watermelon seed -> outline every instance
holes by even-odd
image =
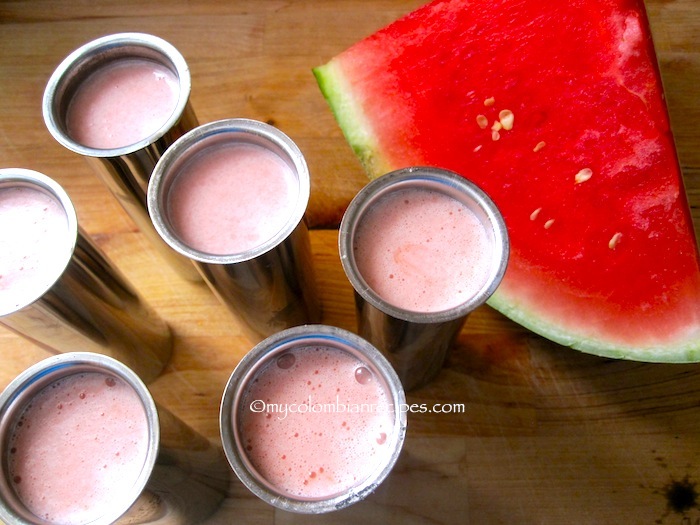
[[[514,114],[509,109],[504,109],[499,112],[499,119],[500,123],[505,130],[511,130],[513,126],[514,120]]]
[[[473,150],[474,153],[478,152],[482,147],[482,145],[477,145]]]
[[[492,131],[492,140],[494,141],[498,141],[500,138],[500,134],[497,130],[493,130],[495,131]]]
[[[588,168],[584,168],[577,173],[575,177],[575,182],[576,184],[584,182],[588,180],[592,177],[592,170]]]
[[[553,224],[554,223],[554,219],[550,219],[545,222],[544,227],[545,229],[549,229]]]
[[[495,102],[495,98],[494,97],[490,97],[484,100],[484,106],[488,107],[493,106]]]
[[[608,244],[609,249],[615,249],[622,236],[622,233],[618,232],[613,235]]]
[[[479,114],[476,118],[477,123],[481,129],[485,129],[488,125],[488,121],[487,117],[481,114]]]
[[[536,209],[530,214],[530,220],[535,221],[538,216],[540,213],[542,209],[541,207]]]
[[[500,121],[494,121],[494,122],[491,128],[492,131],[499,131],[504,128]]]
[[[533,149],[533,152],[537,152],[544,148],[546,144],[544,141],[541,141],[537,143]]]

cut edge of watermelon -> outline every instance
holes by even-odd
[[[629,360],[653,363],[695,363],[700,361],[700,340],[697,335],[690,334],[685,338],[680,338],[661,345],[652,344],[648,346],[626,345],[575,333],[560,326],[547,321],[545,317],[538,315],[523,305],[513,301],[503,289],[499,288],[487,301],[488,305],[527,329],[556,343],[589,354],[607,358]]]
[[[377,137],[366,131],[372,128],[365,116],[364,111],[359,103],[349,96],[352,90],[340,68],[335,62],[331,61],[324,65],[311,69],[314,75],[321,91],[328,103],[348,143],[369,177],[374,178],[393,169],[388,161],[379,152],[377,145]]]

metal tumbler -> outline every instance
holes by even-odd
[[[261,342],[246,355],[235,368],[225,388],[220,409],[220,428],[224,451],[233,470],[246,487],[265,502],[283,510],[307,514],[318,514],[338,510],[361,501],[377,489],[390,473],[400,454],[405,437],[407,421],[405,394],[398,376],[380,352],[365,340],[345,330],[323,325],[307,325],[282,331]]]
[[[257,341],[286,328],[317,321],[321,315],[316,292],[308,230],[304,217],[310,193],[310,180],[307,165],[301,152],[291,139],[273,126],[249,119],[228,119],[202,125],[183,136],[170,147],[156,165],[148,190],[149,211],[156,230],[173,249],[192,260],[214,293],[237,317],[250,338]],[[257,202],[259,194],[276,191],[266,187],[251,191],[252,182],[238,179],[245,170],[237,165],[225,164],[211,181],[194,177],[209,177],[211,167],[200,164],[221,158],[228,164],[228,154],[265,155],[265,160],[288,172],[291,187],[288,194],[273,206]],[[278,207],[286,210],[271,229],[260,234],[244,248],[232,248],[220,241],[247,234],[248,230],[278,212]],[[246,198],[251,202],[233,203],[238,192],[252,193]],[[249,168],[254,179],[260,167],[256,159]],[[199,190],[205,191],[201,199],[183,204],[179,201],[200,198]],[[247,216],[241,217],[237,207],[245,207]]]
[[[169,412],[156,404],[144,384],[132,370],[114,359],[98,354],[78,352],[53,356],[30,367],[15,378],[0,396],[0,519],[8,525],[50,525],[64,523],[89,523],[95,525],[149,523],[164,525],[190,525],[202,522],[218,509],[228,490],[230,474],[221,450]]]
[[[45,89],[43,100],[43,115],[46,126],[56,141],[67,149],[84,157],[138,227],[159,252],[183,278],[193,281],[202,281],[190,262],[168,248],[154,230],[148,215],[146,197],[148,182],[155,164],[166,149],[178,138],[198,124],[189,100],[191,85],[189,68],[183,56],[169,43],[155,36],[139,33],[120,33],[102,37],[85,44],[67,56],[52,74]],[[165,96],[160,92],[151,93],[152,99],[146,98],[155,85],[144,81],[157,76],[160,81],[156,86],[166,83],[161,77],[165,73],[172,76],[172,105],[162,108],[163,115],[154,115],[150,113]],[[91,137],[88,133],[109,133],[117,129],[123,129],[125,134],[107,142]],[[104,109],[89,120],[85,117],[72,117],[78,104],[86,106],[94,112]],[[160,68],[160,72],[138,72],[129,77],[129,67],[135,64],[144,67]],[[81,95],[89,87],[96,93],[88,92],[90,97]],[[116,78],[102,77],[106,74],[122,75]],[[139,126],[148,117],[154,121]]]
[[[507,265],[509,246],[505,223],[497,207],[479,187],[457,174],[441,169],[429,167],[412,167],[392,172],[370,182],[353,199],[342,220],[339,232],[339,250],[343,268],[354,289],[359,333],[383,352],[395,368],[406,390],[412,390],[432,380],[442,368],[450,347],[471,312],[486,301],[496,289],[504,274]],[[486,250],[479,262],[485,269],[472,293],[441,309],[426,311],[419,307],[398,306],[385,298],[369,285],[358,264],[357,253],[357,233],[368,213],[406,191],[433,192],[438,197],[456,201],[472,213],[483,227]],[[411,250],[420,245],[423,239],[408,239],[405,246],[399,247],[393,257],[405,259],[408,265],[418,266],[425,265],[417,271],[434,279],[443,279],[437,271],[447,261],[434,258],[424,263],[412,259]],[[406,290],[413,290],[417,283],[408,277],[401,285]],[[449,226],[453,219],[448,216],[438,228]],[[421,219],[426,225],[432,220],[430,216]],[[393,279],[394,275],[386,275],[381,279]],[[468,270],[459,260],[456,265]],[[400,205],[391,203],[396,210]],[[453,290],[457,296],[460,290]]]
[[[171,329],[144,301],[125,278],[81,229],[72,202],[62,187],[49,177],[35,171],[18,169],[0,169],[0,220],[3,224],[0,235],[3,254],[0,258],[0,324],[54,352],[88,351],[110,355],[131,367],[147,382],[156,378],[168,362],[172,349]],[[52,216],[41,218],[52,209]]]

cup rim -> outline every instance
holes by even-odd
[[[280,509],[297,513],[316,514],[342,509],[361,500],[374,491],[390,473],[400,454],[405,438],[407,420],[406,411],[402,409],[406,402],[404,389],[396,373],[385,357],[366,340],[346,330],[326,325],[305,325],[288,329],[271,336],[257,345],[243,357],[230,376],[223,393],[220,409],[220,431],[224,452],[231,467],[246,487],[262,500]],[[390,453],[382,464],[366,479],[342,493],[322,498],[297,498],[274,489],[256,473],[237,444],[237,428],[234,413],[242,401],[244,387],[269,360],[280,354],[293,349],[313,345],[323,345],[360,356],[380,375],[387,389],[395,414]]]
[[[464,317],[487,300],[497,289],[505,273],[509,256],[509,241],[505,222],[498,208],[485,191],[471,181],[456,173],[445,169],[425,166],[416,166],[395,170],[372,180],[357,193],[348,206],[340,224],[338,243],[342,267],[354,290],[363,299],[377,309],[394,318],[414,323],[425,324],[433,324],[451,321]],[[456,198],[462,196],[470,201],[481,215],[490,223],[493,234],[493,253],[494,263],[485,283],[477,293],[463,302],[451,308],[439,311],[423,312],[401,308],[387,301],[372,289],[360,273],[354,255],[353,245],[355,232],[363,215],[373,202],[389,193],[417,186],[429,190],[437,190]]]
[[[107,511],[92,523],[96,525],[106,525],[112,523],[127,512],[134,504],[147,485],[156,462],[160,446],[160,431],[158,413],[155,403],[147,387],[134,371],[115,359],[105,355],[88,352],[70,352],[52,356],[32,365],[16,376],[0,394],[0,434],[3,438],[0,448],[4,453],[5,443],[4,437],[9,430],[16,414],[25,406],[23,395],[34,395],[53,382],[64,377],[85,372],[96,372],[116,376],[129,385],[142,403],[148,429],[148,445],[141,470],[132,487],[122,501],[115,501],[114,508]],[[3,475],[0,479],[0,518],[9,524],[24,525],[34,525],[38,523],[47,523],[26,509]],[[13,495],[7,498],[4,494]]]
[[[155,229],[166,243],[177,252],[197,262],[222,265],[239,263],[253,259],[270,251],[285,241],[294,231],[304,218],[310,195],[310,178],[307,164],[301,151],[291,138],[275,127],[260,121],[242,118],[229,118],[203,124],[191,130],[178,139],[169,147],[158,161],[150,178],[147,194],[147,206]],[[195,249],[181,240],[167,218],[169,187],[177,173],[178,165],[189,154],[196,154],[194,147],[198,145],[206,149],[206,141],[218,142],[227,134],[232,136],[231,144],[240,141],[257,145],[270,149],[289,165],[298,180],[298,189],[296,205],[285,224],[279,231],[264,242],[243,252],[228,254],[214,254]]]
[[[191,89],[191,79],[189,67],[183,56],[173,45],[161,38],[150,34],[135,32],[123,32],[100,37],[84,44],[66,56],[50,76],[44,91],[42,103],[42,111],[45,124],[55,140],[68,150],[83,156],[97,158],[111,158],[129,155],[145,148],[163,137],[180,119],[188,103]],[[71,98],[70,89],[86,76],[95,71],[96,67],[86,67],[85,71],[77,72],[84,65],[98,63],[103,59],[114,60],[139,57],[155,59],[172,71],[177,77],[179,91],[177,104],[171,115],[158,130],[137,142],[116,148],[95,148],[84,145],[74,140],[67,132],[64,115]],[[119,53],[125,53],[120,58]]]
[[[44,287],[36,295],[30,296],[19,306],[6,310],[0,310],[0,318],[22,310],[36,302],[55,285],[65,271],[73,256],[76,246],[79,229],[76,210],[70,198],[64,189],[55,180],[40,172],[22,168],[1,168],[0,173],[0,189],[17,187],[19,186],[31,188],[44,193],[48,195],[56,201],[65,213],[67,223],[66,228],[66,237],[65,256],[59,261],[51,261],[56,270],[51,279],[47,279]]]

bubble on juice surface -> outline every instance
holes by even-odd
[[[402,189],[383,196],[367,211],[357,228],[353,248],[358,271],[372,291],[383,300],[396,307],[417,312],[436,312],[460,306],[467,296],[478,292],[487,280],[492,246],[483,223],[466,205],[451,196],[438,191],[419,189]]]
[[[361,366],[355,370],[355,378],[357,382],[364,385],[370,383],[373,378],[373,374],[367,367]]]
[[[277,358],[277,366],[281,369],[290,369],[294,365],[296,361],[296,357],[291,353],[286,353]]]

